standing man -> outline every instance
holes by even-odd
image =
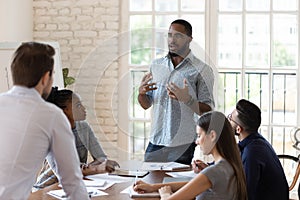
[[[0,155],[0,199],[21,200],[27,200],[35,180],[36,175],[47,155],[54,158],[57,167],[56,171],[65,192],[70,199],[75,200],[85,200],[89,199],[85,186],[82,180],[82,174],[79,165],[79,161],[75,146],[74,137],[69,122],[61,110],[54,105],[44,101],[50,93],[53,81],[53,72],[55,50],[49,45],[33,42],[28,42],[21,45],[15,52],[11,66],[12,75],[14,86],[7,92],[0,95],[0,150],[2,153]]]
[[[279,200],[289,200],[289,193],[288,184],[281,164],[274,150],[271,145],[262,135],[258,133],[258,129],[261,123],[261,111],[256,105],[242,98],[236,105],[236,108],[228,117],[235,132],[239,139],[238,147],[240,148],[243,165],[245,171],[247,184],[248,196],[248,200],[262,200],[266,199]]]
[[[192,40],[192,27],[190,23],[181,19],[172,22],[169,28],[168,35],[168,41],[169,53],[164,57],[153,61],[150,67],[150,72],[143,77],[139,90],[138,101],[143,108],[147,109],[153,105],[153,112],[151,136],[145,155],[145,161],[152,161],[165,162],[174,161],[186,164],[190,164],[194,154],[196,133],[195,127],[196,127],[197,114],[200,115],[205,112],[212,110],[214,106],[213,94],[214,76],[211,68],[193,55],[189,47]]]

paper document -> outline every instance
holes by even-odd
[[[86,187],[100,187],[105,185],[106,181],[104,180],[83,180],[84,183]]]
[[[58,189],[60,190],[52,190],[47,193],[48,194],[58,199],[65,200],[67,200],[68,199],[65,192],[64,193],[63,189]],[[92,197],[107,195],[108,195],[107,193],[100,191],[94,188],[87,188],[88,194]]]
[[[126,177],[116,176],[112,176],[107,173],[103,174],[98,174],[86,176],[86,178],[93,180],[101,180],[111,183],[111,182],[115,183],[119,183],[132,181],[135,179],[132,177]]]
[[[128,195],[132,198],[141,198],[145,197],[143,198],[154,197],[160,197],[159,193],[158,192],[144,193],[139,193],[133,190],[133,186],[132,185],[122,191],[121,193],[125,193],[130,194]]]
[[[181,177],[189,177],[194,178],[197,174],[193,172],[195,171],[183,171],[181,172],[167,172],[166,174],[172,177],[176,177],[174,178]]]
[[[169,170],[182,169],[186,169],[190,168],[190,165],[187,165],[175,162],[143,162],[141,169],[141,170],[148,171],[163,170],[167,171]]]

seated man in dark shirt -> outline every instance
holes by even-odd
[[[248,200],[289,200],[289,195],[288,184],[281,164],[274,150],[271,145],[262,135],[258,133],[258,129],[261,123],[261,111],[256,105],[242,98],[236,105],[236,107],[228,117],[229,120],[239,140],[238,145],[240,149],[242,161],[246,176],[248,196]],[[192,162],[193,168],[196,173],[207,166],[203,161],[198,160],[193,163]]]
[[[242,98],[237,104],[236,107],[228,117],[239,140],[238,146],[239,146],[247,181],[248,199],[251,200],[262,200],[266,199],[279,200],[289,200],[289,195],[288,184],[281,164],[274,150],[271,145],[262,135],[258,133],[258,129],[261,123],[261,111],[256,105]]]

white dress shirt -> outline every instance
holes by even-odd
[[[72,200],[85,200],[89,199],[86,189],[82,180],[82,174],[79,165],[79,161],[75,146],[74,137],[69,123],[66,117],[61,110],[53,104],[48,103],[44,101],[39,93],[33,88],[27,88],[18,86],[14,86],[10,91],[0,94],[0,193],[0,199],[11,200],[27,200],[36,177],[37,173],[41,166],[47,155],[54,158],[57,167],[57,171],[64,190]]]

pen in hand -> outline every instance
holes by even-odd
[[[138,171],[137,169],[134,182],[134,187],[137,183],[138,179]]]

